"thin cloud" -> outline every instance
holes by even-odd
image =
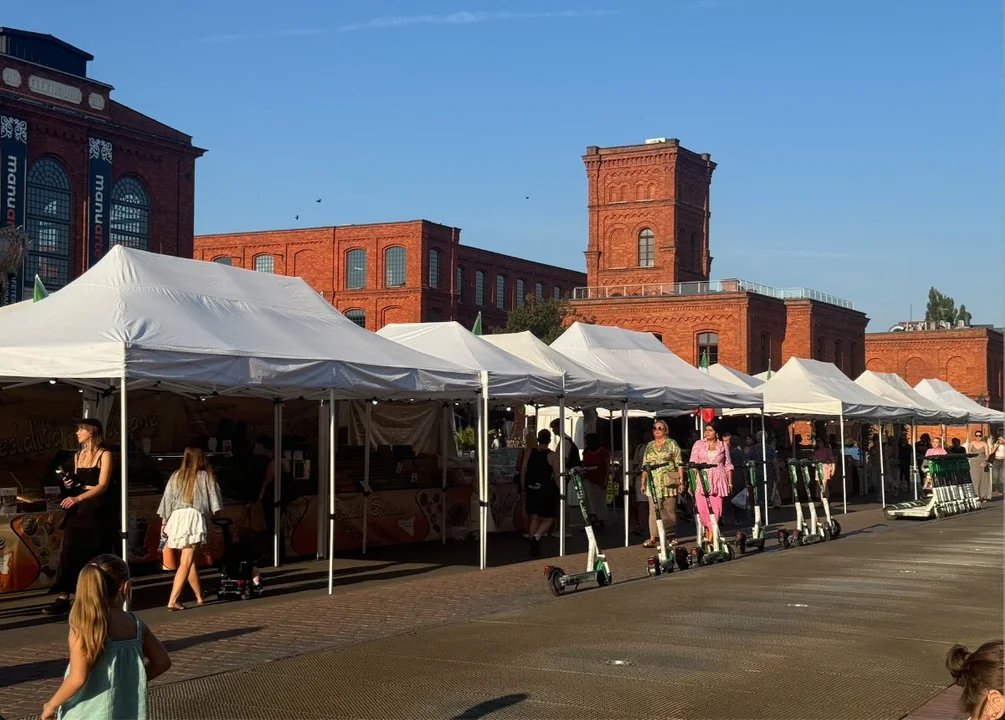
[[[231,43],[252,40],[275,39],[394,29],[420,25],[434,25],[463,26],[496,22],[542,20],[582,19],[604,17],[619,14],[618,10],[569,10],[565,11],[524,12],[477,12],[463,11],[441,15],[387,16],[331,28],[307,28],[282,30],[257,33],[234,33],[210,35],[184,42],[207,44]]]

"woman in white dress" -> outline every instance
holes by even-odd
[[[162,519],[162,535],[166,536],[166,546],[181,552],[167,608],[171,611],[186,609],[178,601],[186,582],[192,587],[198,605],[204,605],[195,560],[198,549],[207,539],[208,519],[222,508],[222,495],[213,475],[212,468],[202,450],[190,447],[185,449],[181,466],[170,478],[158,509],[158,514]]]

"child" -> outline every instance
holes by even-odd
[[[90,719],[133,718],[144,720],[147,716],[147,682],[167,671],[172,663],[163,645],[135,615],[120,609],[131,593],[131,582],[127,564],[117,556],[107,554],[96,557],[81,570],[77,580],[75,601],[69,616],[69,638],[70,660],[62,684],[43,709],[41,720],[86,718]]]

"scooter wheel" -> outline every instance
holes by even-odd
[[[757,542],[756,547],[758,551],[764,551],[765,540],[763,537]]]
[[[674,554],[677,566],[681,571],[687,570],[690,566],[689,561],[689,555],[686,549],[678,546]]]
[[[603,587],[611,585],[613,581],[613,575],[602,571],[597,571],[597,583],[598,587]]]
[[[835,539],[839,537],[841,532],[841,527],[838,521],[834,520],[831,527],[831,536]]]
[[[828,541],[832,539],[832,533],[830,527],[824,526],[822,528],[822,535],[823,541]]]
[[[799,544],[801,539],[797,530],[793,532],[786,537],[786,547],[792,548]]]
[[[779,529],[777,533],[777,538],[779,546],[783,549],[790,547],[789,538],[789,532],[784,529]]]
[[[705,553],[702,548],[697,548],[693,551],[692,556],[699,567],[707,565]]]
[[[726,562],[731,561],[734,557],[734,552],[732,547],[727,544],[724,544],[724,558]]]
[[[746,551],[746,544],[747,538],[743,532],[738,532],[736,536],[736,544],[740,554],[743,555]]]
[[[552,567],[547,578],[550,589],[554,596],[559,596],[563,595],[567,587],[559,581],[564,574],[564,570],[556,567]]]

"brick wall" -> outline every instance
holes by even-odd
[[[787,322],[782,357],[783,362],[792,357],[808,358],[833,363],[847,375],[854,379],[865,369],[865,329],[869,320],[864,313],[813,300],[799,299],[785,301]]]

